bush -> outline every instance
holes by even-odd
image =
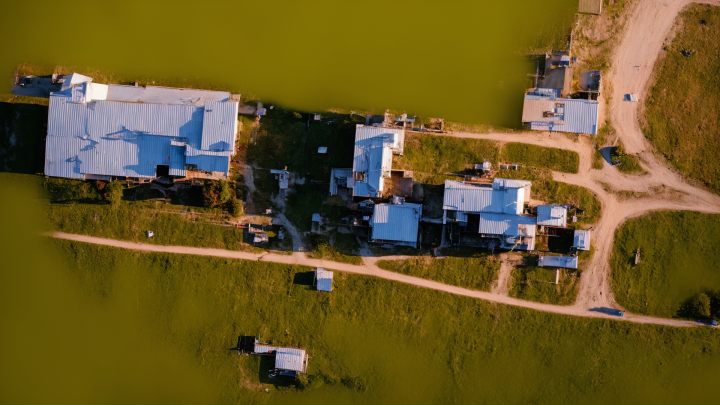
[[[203,186],[203,205],[207,208],[212,208],[220,206],[230,201],[233,195],[233,193],[227,181],[223,180],[217,181],[206,181]]]
[[[105,186],[106,192],[105,197],[113,206],[117,205],[121,200],[122,198],[124,187],[122,183],[115,181],[108,183],[106,187]]]
[[[707,294],[703,293],[699,293],[695,298],[692,305],[693,311],[698,317],[703,318],[711,318],[711,305],[710,298]]]

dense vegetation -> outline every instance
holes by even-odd
[[[508,295],[521,299],[546,303],[560,305],[569,305],[573,304],[577,296],[580,277],[580,272],[570,269],[560,269],[559,285],[554,284],[556,277],[556,270],[542,267],[527,266],[523,266],[513,269],[511,287]]]
[[[679,16],[681,30],[677,34],[670,45],[665,47],[665,55],[656,67],[657,80],[651,90],[646,102],[647,121],[644,130],[647,137],[670,162],[688,176],[698,180],[715,192],[720,194],[720,161],[716,158],[720,141],[720,52],[720,8],[707,5],[693,4]]]
[[[461,287],[489,292],[492,281],[497,280],[500,264],[489,256],[484,254],[477,254],[476,257],[446,257],[442,259],[436,259],[426,256],[403,260],[387,261],[383,260],[377,263],[378,267],[408,275],[423,278]]]
[[[720,252],[717,248],[716,236],[720,231],[720,216],[688,212],[656,212],[627,222],[616,231],[613,255],[611,260],[613,293],[618,303],[632,312],[665,317],[696,317],[701,314],[695,310],[694,299],[704,291],[710,296],[720,298],[720,272],[717,265],[720,261]],[[720,316],[720,301],[716,301],[712,310],[715,317]],[[635,266],[635,252],[640,249],[640,262]]]

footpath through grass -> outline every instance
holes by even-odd
[[[636,313],[665,317],[684,317],[693,315],[687,306],[696,295],[705,290],[720,289],[720,272],[717,267],[720,262],[720,251],[717,247],[717,236],[720,231],[720,216],[688,212],[656,212],[642,217],[630,220],[616,231],[613,255],[611,259],[613,292],[618,303],[630,311]],[[640,249],[640,264],[634,265],[636,249]],[[720,311],[720,306],[714,310]]]
[[[681,28],[670,45],[665,47],[664,56],[655,67],[657,79],[646,101],[646,123],[644,130],[647,137],[670,162],[688,176],[701,182],[715,192],[720,194],[720,162],[716,157],[720,143],[720,50],[720,7],[692,4],[678,17]]]
[[[377,262],[378,267],[387,270],[457,286],[476,290],[489,291],[492,281],[497,280],[500,264],[487,255],[483,254],[476,254],[476,257],[446,257],[442,259],[437,259],[426,256],[402,260],[391,261],[385,260]]]
[[[547,268],[531,266],[523,266],[513,269],[512,276],[511,288],[509,292],[509,296],[521,299],[557,305],[569,305],[573,304],[577,296],[580,277],[580,272],[569,269],[560,269],[559,285],[554,284],[556,277],[556,270]]]

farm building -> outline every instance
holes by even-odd
[[[314,283],[318,291],[328,291],[326,292],[332,291],[332,287],[333,273],[322,268],[317,268],[315,272]]]
[[[566,65],[562,60],[563,66],[554,67],[549,70],[546,69],[544,77],[539,82],[538,87],[542,89],[550,89],[556,97],[568,97],[572,92],[573,68]],[[570,59],[567,55],[568,64]]]
[[[287,189],[289,186],[289,180],[290,174],[286,167],[285,169],[281,170],[273,169],[270,170],[271,174],[274,174],[276,179],[278,180],[279,188],[281,190]]]
[[[74,74],[64,80],[61,90],[50,94],[45,167],[44,171],[47,176],[83,179],[110,180],[116,178],[142,181],[159,177],[227,179],[231,156],[235,154],[235,142],[238,125],[238,100],[228,92],[148,86],[144,87],[95,84],[90,77]]]
[[[331,168],[330,191],[330,195],[333,196],[338,194],[339,189],[343,188],[354,189],[353,170],[350,168]]]
[[[561,227],[563,228],[567,226],[567,210],[564,206],[554,205],[539,205],[537,208],[537,224],[540,225],[555,227]]]
[[[523,188],[523,193],[524,197],[523,201],[526,203],[530,203],[531,188],[532,182],[525,180],[514,179],[494,178],[492,187],[495,189],[518,188]]]
[[[582,90],[590,92],[599,92],[601,87],[602,71],[588,71],[581,74],[579,80],[579,85]]]
[[[530,125],[531,130],[563,132],[597,135],[598,127],[598,112],[599,102],[592,100],[559,98],[547,92],[536,90],[525,95],[522,118],[522,123]]]
[[[359,124],[356,128],[353,167],[353,195],[362,197],[381,198],[385,195],[387,189],[385,181],[391,177],[393,154],[402,155],[404,147],[404,129],[365,126]]]
[[[577,269],[578,263],[578,256],[539,256],[539,267],[557,267],[562,268]]]
[[[418,247],[418,240],[419,222],[422,215],[422,204],[402,203],[391,203],[375,204],[372,218],[370,220],[370,242],[405,246]]]
[[[601,14],[603,0],[579,0],[579,4],[578,13],[598,14],[597,15]]]
[[[308,357],[304,349],[284,347],[279,347],[256,343],[253,350],[253,354],[264,355],[270,355],[275,356],[275,368],[270,371],[270,378],[274,377],[278,375],[296,378],[298,373],[306,373],[308,360]]]
[[[590,249],[590,231],[584,230],[574,230],[574,239],[572,247],[578,250],[589,251]]]
[[[475,237],[481,240],[481,244],[491,240],[499,247],[510,249],[534,250],[537,218],[523,215],[526,189],[532,184],[523,180],[495,179],[492,186],[450,180],[446,180],[443,204],[443,224],[456,224],[461,228],[456,239],[451,243],[461,243],[461,239],[470,240]]]

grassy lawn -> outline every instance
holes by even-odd
[[[319,234],[312,234],[306,237],[306,245],[311,248],[310,257],[318,259],[329,260],[357,265],[363,265],[363,260],[359,254],[360,245],[354,235],[341,233],[334,229],[331,233],[333,238],[332,244],[328,236]]]
[[[551,170],[569,173],[577,173],[579,169],[579,156],[577,152],[554,148],[544,147],[521,143],[510,142],[504,145],[501,156],[502,161],[517,163],[515,162],[523,163],[528,166],[539,168],[546,168]]]
[[[710,289],[720,289],[720,273],[717,268],[720,257],[715,236],[720,230],[720,216],[688,212],[656,212],[627,222],[615,232],[615,242],[611,262],[613,291],[618,303],[633,312],[664,317],[684,317],[686,313],[685,305],[699,292]],[[640,261],[638,265],[634,264],[635,251],[640,248]]]
[[[37,232],[42,216],[32,209],[32,196],[5,186],[0,189],[0,206],[6,231],[0,234],[0,246],[15,254],[5,255],[6,268],[23,270],[1,272],[0,293],[4,323],[2,353],[3,395],[12,402],[102,402],[106,392],[122,384],[115,397],[119,403],[290,403],[538,403],[542,404],[619,403],[633,397],[655,403],[710,403],[715,394],[709,389],[720,372],[720,335],[708,328],[673,328],[600,319],[564,316],[505,306],[401,284],[372,277],[335,272],[333,293],[321,294],[313,289],[311,268],[262,262],[132,251],[43,238]],[[305,347],[312,358],[301,390],[286,381],[271,382],[264,375],[270,364],[257,356],[238,356],[233,350],[239,335],[259,335],[264,342]],[[45,390],[34,390],[31,375],[44,380]],[[55,350],[36,350],[46,344],[51,329]]]
[[[568,227],[578,227],[585,224],[594,224],[599,218],[601,210],[601,204],[592,191],[582,187],[552,180],[551,173],[545,170],[534,170],[527,168],[521,168],[517,171],[511,170],[502,170],[498,173],[498,177],[523,179],[532,181],[531,198],[544,201],[547,203],[566,204],[574,204],[585,212],[578,216],[578,222],[575,224],[568,222]]]
[[[706,5],[693,4],[679,16],[682,28],[669,46],[665,48],[664,58],[656,65],[656,81],[646,101],[646,124],[643,129],[647,137],[672,164],[688,176],[699,181],[716,193],[720,193],[720,164],[716,157],[720,140],[720,77],[718,73],[720,64],[720,8]],[[690,57],[683,56],[683,51],[691,52]]]
[[[617,159],[621,161],[620,165],[615,166],[618,170],[626,174],[642,174],[646,172],[640,165],[637,157],[633,155],[623,155]]]
[[[565,269],[560,270],[559,284],[555,285],[556,274],[555,270],[542,267],[528,266],[522,266],[513,269],[511,287],[509,294],[512,297],[533,301],[558,305],[569,305],[573,304],[577,296],[578,289],[580,278],[580,272],[575,270]]]
[[[457,286],[476,290],[489,291],[492,281],[497,280],[500,264],[490,256],[477,254],[471,258],[449,257],[438,259],[427,256],[402,260],[389,261],[383,260],[377,263],[378,267],[387,270]]]

